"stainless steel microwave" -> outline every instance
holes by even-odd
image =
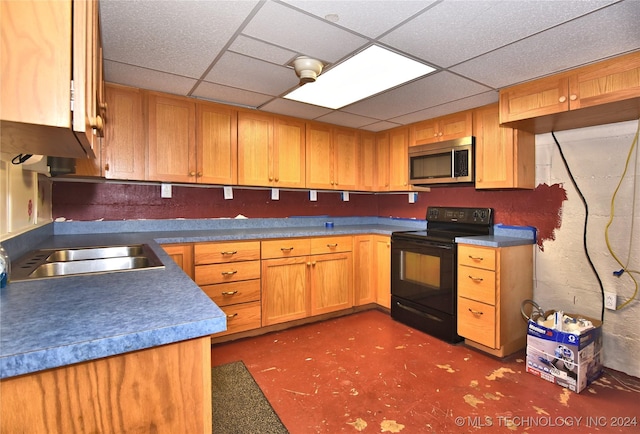
[[[409,181],[411,185],[419,185],[423,186],[464,183],[470,184],[474,182],[475,161],[474,156],[475,138],[471,136],[438,143],[420,145],[409,147]]]

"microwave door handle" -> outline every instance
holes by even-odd
[[[452,148],[451,153],[451,176],[452,178],[455,177],[455,152]]]

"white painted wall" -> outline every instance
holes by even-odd
[[[637,287],[628,273],[618,278],[612,272],[621,268],[610,253],[605,240],[605,229],[611,217],[611,199],[619,183],[621,183],[615,199],[614,219],[609,228],[609,243],[615,255],[632,270],[640,271],[640,159],[637,144],[632,154],[626,174],[622,179],[626,161],[638,127],[638,121],[620,123],[555,133],[570,169],[588,205],[587,245],[590,256],[606,291],[616,292],[619,305],[633,297]],[[552,309],[581,314],[599,319],[601,314],[602,299],[596,275],[592,272],[584,252],[583,243],[585,208],[571,181],[551,134],[536,135],[537,183],[561,184],[567,192],[567,201],[563,202],[561,227],[555,231],[556,239],[543,243],[544,250],[536,249],[534,299],[545,310]],[[625,307],[616,311],[605,310],[603,330],[603,360],[606,367],[640,377],[640,293]],[[640,274],[634,273],[635,280],[640,282]]]
[[[0,152],[0,240],[6,239],[35,228],[38,225],[45,224],[52,221],[52,207],[51,192],[52,184],[46,176],[25,168],[35,168],[21,165],[14,165],[10,162],[14,155]]]

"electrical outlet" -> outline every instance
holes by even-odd
[[[611,310],[616,310],[617,306],[617,303],[616,294],[611,292],[605,292],[604,295],[604,300],[605,308]]]

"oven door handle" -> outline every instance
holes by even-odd
[[[444,322],[443,321],[442,319],[435,316],[418,310],[409,306],[404,305],[401,303],[396,301],[396,305],[401,308],[405,310],[409,311],[413,313],[427,318],[433,320],[440,322]]]

